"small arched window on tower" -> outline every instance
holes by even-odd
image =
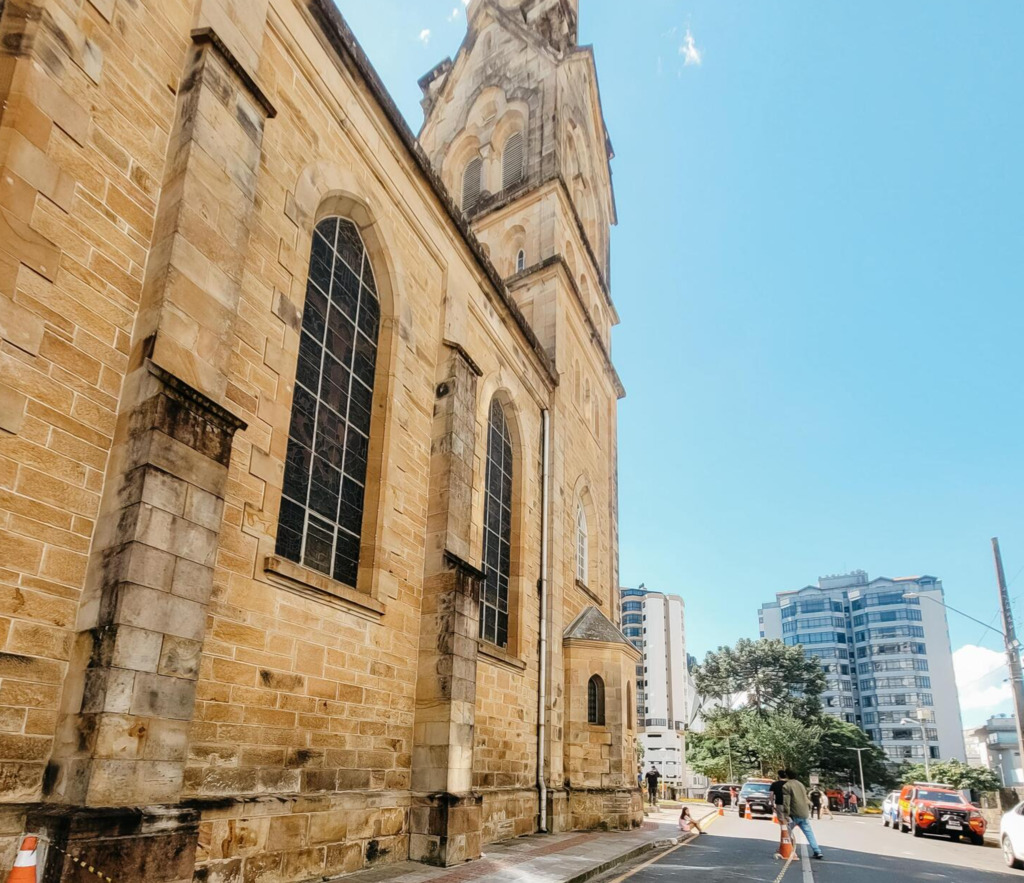
[[[597,675],[593,675],[588,682],[588,723],[603,726],[605,723],[605,694],[603,680]]]
[[[627,727],[630,731],[634,729],[634,710],[632,696],[632,690],[630,682],[627,681],[626,688],[627,689],[626,696],[627,723]]]
[[[587,523],[585,510],[581,501],[577,501],[576,520],[576,575],[578,580],[586,586],[588,582],[588,565],[589,543]]]
[[[516,256],[516,264],[515,268],[517,273],[522,272],[526,267],[526,258],[524,249],[519,249]]]
[[[517,131],[506,140],[502,158],[502,183],[503,189],[508,189],[521,181],[524,173],[523,135]]]
[[[462,193],[461,206],[463,213],[469,213],[475,208],[480,198],[482,174],[482,160],[478,155],[468,162],[464,170],[462,182]]]

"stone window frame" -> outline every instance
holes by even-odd
[[[606,711],[605,698],[606,690],[604,680],[596,673],[589,678],[587,688],[587,723],[593,726],[606,726]]]
[[[388,229],[377,210],[357,192],[350,175],[334,165],[323,161],[311,164],[298,179],[292,203],[294,218],[301,232],[295,251],[310,255],[315,226],[327,217],[345,217],[356,225],[375,275],[380,313],[361,532],[359,567],[354,588],[322,573],[272,553],[263,558],[263,571],[268,581],[282,589],[376,620],[385,612],[380,569],[376,566],[384,553],[384,521],[381,503],[386,481],[394,404],[391,393],[396,361],[395,317],[400,299]],[[268,487],[267,509],[276,514],[281,502],[281,487]],[[305,303],[288,305],[299,321]],[[271,547],[276,548],[277,521],[275,517]],[[288,424],[274,427],[273,432],[287,434]],[[275,314],[288,315],[283,307],[275,307]],[[290,418],[292,401],[283,401]]]

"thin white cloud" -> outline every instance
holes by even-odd
[[[1006,680],[1008,676],[1005,654],[969,643],[953,652],[953,661],[958,692],[962,711],[995,712],[997,707],[1012,697],[1010,685]]]
[[[424,45],[428,44],[430,39],[431,33],[430,29],[425,28],[419,33],[418,38]]]
[[[470,0],[462,0],[463,7],[464,6],[468,6]]]
[[[699,66],[702,62],[702,54],[696,45],[694,38],[689,28],[687,28],[683,41],[680,45],[678,50],[679,54],[684,58],[684,66]]]
[[[447,19],[449,22],[453,22],[458,18],[460,14],[460,10],[456,7],[451,10],[451,11]]]

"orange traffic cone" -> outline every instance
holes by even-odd
[[[747,820],[752,820],[753,818],[749,802],[745,804],[745,809],[744,818]]]
[[[779,821],[776,810],[773,805],[773,809],[772,822],[775,824],[779,824]]]
[[[793,844],[789,834],[788,825],[782,824],[780,829],[781,833],[780,845],[777,855],[782,859],[787,860],[793,856],[794,852]]]
[[[23,840],[15,861],[14,865],[7,878],[7,883],[37,883],[37,862],[36,858],[37,836],[26,836]]]
[[[721,799],[717,799],[716,802],[718,809],[718,816],[724,816],[725,814],[724,809],[724,805]]]

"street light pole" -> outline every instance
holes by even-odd
[[[864,776],[862,761],[862,752],[869,750],[869,748],[850,748],[858,753],[858,765],[860,774],[861,788],[861,796],[866,808],[867,803],[867,799]]]
[[[929,757],[930,749],[928,743],[926,728],[924,722],[916,721],[909,718],[902,718],[901,723],[917,726],[921,727],[924,757],[925,775],[927,780],[930,781],[930,762]]]

